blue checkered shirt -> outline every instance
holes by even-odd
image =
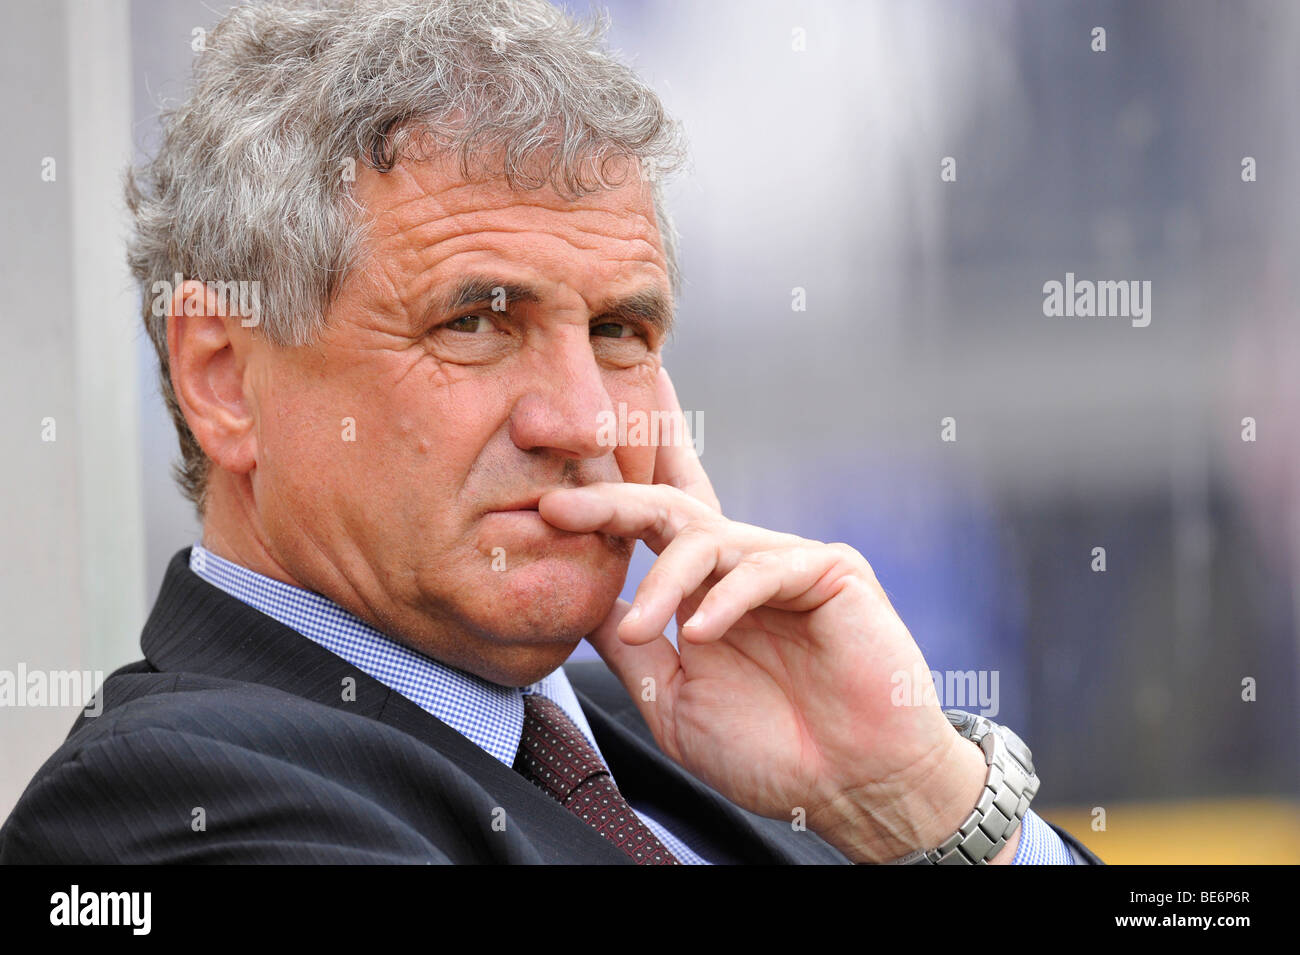
[[[523,733],[525,694],[540,693],[561,707],[599,753],[599,747],[565,673],[560,667],[535,684],[521,688],[501,686],[437,662],[398,643],[323,596],[269,578],[217,556],[196,543],[190,553],[190,569],[201,578],[325,648],[413,702],[508,766],[512,766]],[[1013,864],[1072,864],[1072,859],[1060,838],[1030,810],[1023,819],[1021,840]],[[708,864],[707,860],[634,803],[633,808],[660,840],[684,864]]]

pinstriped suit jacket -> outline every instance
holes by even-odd
[[[0,832],[0,863],[346,862],[631,864],[620,850],[529,782],[445,724],[327,650],[198,578],[188,569],[183,551],[173,559],[141,640],[144,659],[119,669],[104,682],[102,715],[78,718],[64,744],[38,771]],[[602,663],[579,663],[565,668],[599,744],[621,788],[713,861],[741,863],[844,863],[848,860],[813,834],[739,809],[660,753],[629,695]],[[1068,834],[1054,826],[1079,863],[1100,861]],[[356,692],[343,693],[349,677]]]

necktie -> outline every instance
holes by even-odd
[[[528,694],[524,696],[525,714],[523,733],[514,768],[634,859],[638,865],[671,865],[680,863],[633,811],[615,785],[606,766],[581,731],[556,703],[539,694]]]

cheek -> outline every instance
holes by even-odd
[[[385,459],[399,450],[403,443],[419,447],[400,433],[400,423],[407,419],[391,390],[369,386],[361,368],[341,368],[335,363],[312,366],[305,360],[277,367],[262,394],[259,428],[259,464],[264,480],[295,496],[307,494],[332,501],[361,489],[382,484],[403,470],[401,453],[395,463]]]
[[[380,435],[376,448],[375,468],[382,470],[402,467],[413,469],[427,481],[441,478],[459,483],[464,481],[495,434],[503,428],[508,407],[504,384],[497,380],[467,376],[452,379],[436,366],[432,372],[422,365],[402,377],[396,385],[379,393],[374,411]]]
[[[360,458],[354,451],[366,438],[367,424],[365,412],[343,396],[321,388],[319,384],[283,381],[265,396],[258,427],[258,479],[263,491],[274,497],[305,503],[314,498],[335,498],[337,488],[352,485],[352,472]]]

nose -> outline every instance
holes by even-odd
[[[601,421],[615,414],[601,368],[593,354],[587,326],[570,326],[549,338],[546,345],[534,353],[532,360],[517,367],[518,372],[525,377],[510,417],[510,436],[516,446],[525,451],[550,451],[567,458],[582,459],[597,458],[613,452],[613,448],[602,437]]]

